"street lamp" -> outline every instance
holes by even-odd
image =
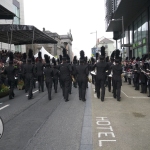
[[[97,49],[97,31],[95,32],[91,32],[90,34],[96,33],[96,51]]]

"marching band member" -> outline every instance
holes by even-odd
[[[40,51],[38,54],[38,61],[36,65],[36,72],[38,83],[38,87],[40,93],[40,91],[44,92],[44,76],[43,72],[44,68],[44,64],[42,62],[42,55]]]
[[[14,76],[15,78],[16,73],[16,69],[13,65],[13,61],[14,57],[12,52],[9,52],[9,66],[5,68],[4,73],[5,74],[7,75],[8,80],[8,84],[10,87],[9,95],[9,99],[13,99],[15,95],[14,92],[15,80]]]
[[[45,82],[48,93],[48,99],[51,100],[51,94],[52,88],[52,84],[53,70],[50,65],[50,57],[47,57],[49,56],[45,54],[44,57],[45,57],[46,67],[44,70]]]
[[[119,54],[120,56],[120,51],[118,50],[116,50],[115,65],[111,66],[113,74],[112,76],[113,82],[113,94],[114,98],[117,98],[117,101],[120,101],[121,97],[120,98],[121,91],[122,79],[121,78],[122,70],[122,66],[120,65]]]
[[[84,55],[84,51],[82,49],[80,52],[80,66],[79,64],[76,68],[77,79],[79,91],[79,100],[86,101],[85,94],[86,96],[86,90],[88,79],[89,69],[88,71],[88,66],[84,64],[85,60],[83,59],[85,59]]]
[[[63,56],[62,61],[63,59],[62,63],[59,68],[60,68],[60,78],[62,87],[63,95],[63,96],[65,100],[65,102],[69,101],[68,97],[69,97],[70,80],[70,76],[72,71],[71,65],[67,63],[67,52],[65,48],[63,48]]]
[[[97,72],[96,77],[96,84],[97,90],[96,88],[97,96],[98,100],[100,97],[100,88],[101,90],[101,100],[103,103],[105,94],[105,88],[104,83],[105,85],[106,71],[107,71],[109,67],[107,63],[103,60],[105,60],[105,46],[104,48],[102,45],[101,50],[100,62],[97,62],[94,66],[94,70],[96,67]]]
[[[56,61],[54,57],[52,58],[53,68],[53,80],[55,93],[57,93],[58,81],[60,75],[59,71],[56,67]]]
[[[33,88],[33,84],[34,80],[33,82],[34,78],[35,70],[34,65],[30,62],[32,62],[33,50],[29,49],[28,57],[27,62],[28,60],[28,63],[24,65],[24,70],[23,70],[25,77],[25,81],[28,92],[28,100],[32,99],[33,97],[33,93],[32,92]]]

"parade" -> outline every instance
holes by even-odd
[[[60,54],[59,59],[51,58],[47,55],[44,55],[45,59],[43,60],[41,56],[41,52],[38,53],[38,57],[34,58],[32,49],[30,49],[28,54],[24,53],[23,54],[17,53],[14,54],[10,51],[1,51],[1,74],[0,78],[1,84],[8,86],[10,88],[9,93],[9,99],[13,99],[15,97],[14,90],[17,86],[19,82],[23,81],[24,84],[22,88],[24,89],[26,94],[28,91],[28,100],[33,98],[32,92],[35,87],[35,83],[38,82],[38,88],[39,92],[44,92],[44,81],[48,92],[48,99],[51,100],[51,92],[53,88],[57,94],[58,82],[60,85],[65,101],[69,101],[69,93],[71,95],[72,83],[76,89],[78,86],[79,96],[79,100],[86,101],[86,88],[88,88],[88,84],[90,77],[95,87],[95,91],[97,94],[97,98],[104,102],[105,92],[105,87],[108,86],[108,91],[113,93],[113,97],[120,101],[121,99],[120,93],[122,82],[122,78],[124,78],[124,82],[128,82],[129,86],[131,83],[136,90],[140,90],[141,93],[148,93],[148,97],[150,97],[150,86],[149,79],[150,81],[149,72],[149,62],[147,58],[147,55],[143,55],[142,58],[136,57],[138,58],[133,57],[130,61],[127,56],[126,61],[122,61],[121,54],[119,50],[114,50],[110,58],[105,56],[105,48],[101,46],[101,54],[97,53],[95,58],[91,57],[88,61],[83,50],[80,51],[80,58],[78,61],[75,55],[72,63],[70,59],[66,49],[63,49],[63,56]]]
[[[59,0],[53,1],[45,0],[41,1],[33,0],[0,0],[0,150],[148,150],[150,146],[150,132],[149,128],[150,122],[150,22],[150,0],[111,0],[77,1]]]

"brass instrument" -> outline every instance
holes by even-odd
[[[149,80],[150,78],[150,73],[145,72],[145,71],[140,68],[140,71],[144,73]]]

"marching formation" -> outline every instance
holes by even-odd
[[[146,93],[148,88],[150,98],[150,73],[149,62],[147,62],[147,55],[145,55],[140,59],[138,56],[135,60],[134,56],[130,62],[127,57],[122,63],[122,59],[120,51],[118,49],[113,51],[110,58],[105,56],[105,47],[101,46],[101,54],[96,53],[96,58],[91,57],[89,61],[87,58],[83,50],[80,51],[80,58],[78,61],[76,55],[71,63],[70,58],[65,47],[63,50],[63,56],[60,54],[59,59],[51,58],[47,55],[44,55],[44,60],[40,51],[38,54],[38,58],[34,59],[33,52],[30,48],[28,55],[26,53],[22,54],[15,55],[11,52],[7,52],[7,56],[5,58],[5,63],[1,63],[4,61],[4,54],[5,53],[1,54],[0,73],[0,86],[3,84],[9,86],[9,99],[13,99],[15,97],[14,88],[17,87],[17,84],[21,79],[24,83],[25,94],[28,92],[28,99],[33,99],[33,90],[36,86],[36,81],[38,81],[38,88],[39,92],[44,92],[44,83],[46,87],[48,94],[48,99],[51,100],[52,88],[57,94],[58,84],[59,84],[62,90],[62,94],[66,102],[69,101],[69,96],[72,90],[72,85],[74,88],[78,88],[79,94],[79,100],[86,101],[86,90],[88,87],[88,82],[92,82],[95,86],[95,91],[99,100],[104,101],[105,97],[105,89],[107,85],[108,91],[113,93],[113,97],[120,101],[121,99],[120,95],[121,95],[122,78],[124,75],[125,82],[129,82],[130,85],[133,80],[133,84],[136,90],[139,90],[141,85],[141,93]],[[93,78],[90,81],[90,75]]]
[[[123,64],[124,79],[126,80],[123,82],[128,82],[128,83],[130,86],[133,82],[133,87],[135,87],[135,90],[140,90],[141,93],[147,93],[147,88],[148,90],[148,97],[150,97],[150,61],[147,54],[146,54],[142,56],[142,58],[137,57],[137,58],[134,57],[130,60],[129,61],[127,56],[126,59],[123,63],[122,66]]]

